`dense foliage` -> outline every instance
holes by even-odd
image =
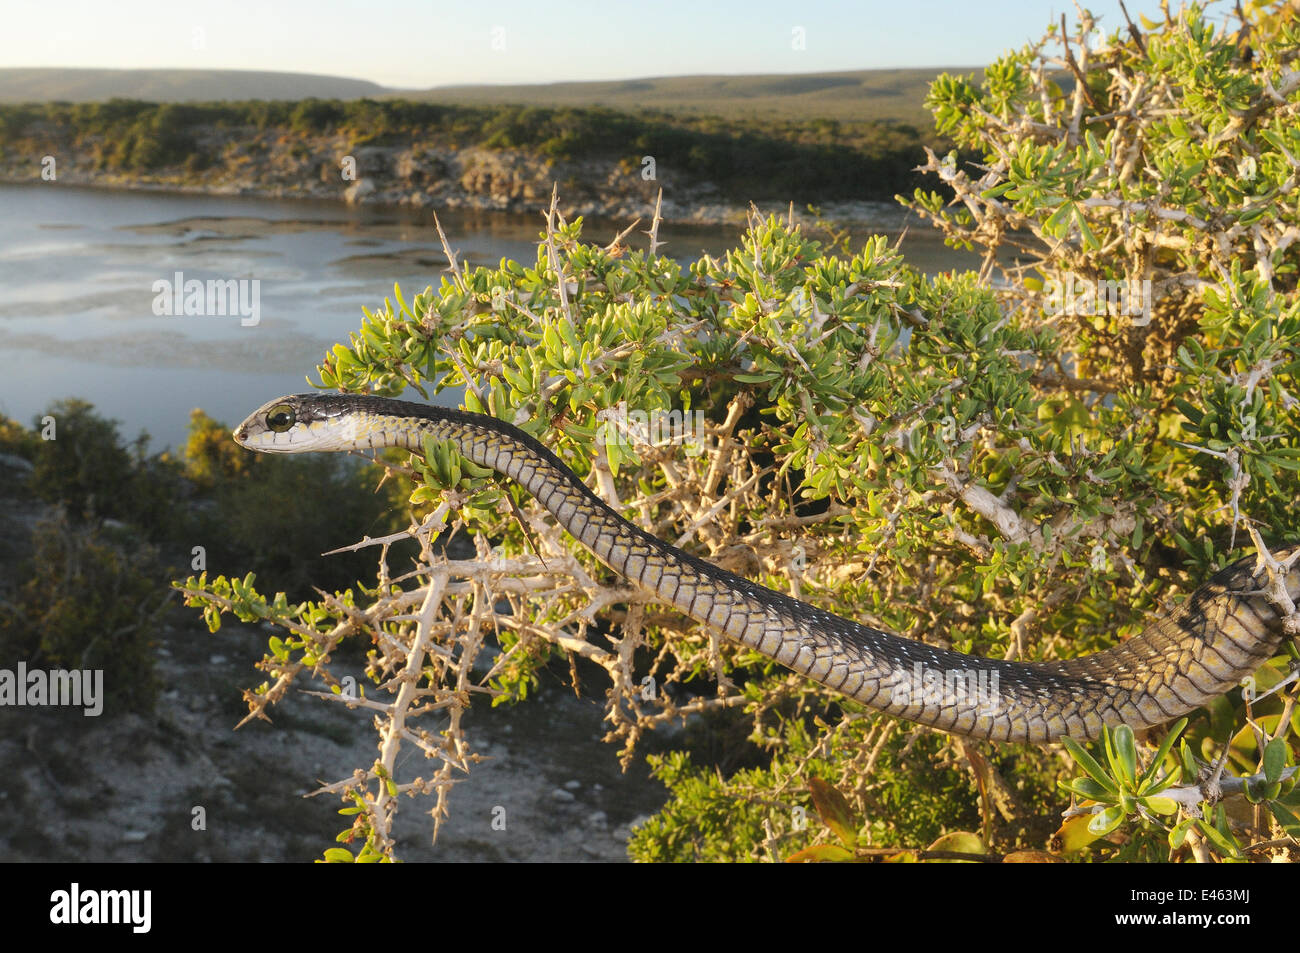
[[[20,659],[33,668],[102,669],[108,691],[106,713],[150,710],[157,692],[151,661],[165,607],[174,600],[166,580],[197,559],[217,572],[250,571],[274,574],[290,594],[309,595],[313,585],[347,586],[368,572],[370,561],[351,553],[325,557],[339,520],[369,532],[393,529],[393,501],[410,494],[399,479],[377,496],[358,468],[343,460],[252,458],[232,443],[229,429],[195,410],[184,454],[147,453],[148,435],[124,442],[116,422],[102,417],[85,400],[71,399],[52,402],[29,429],[0,417],[0,452],[22,462],[7,464],[14,476],[2,495],[19,502],[17,510],[38,515],[37,520],[6,518],[0,552],[0,667],[11,668]]]
[[[9,516],[3,533],[8,538],[0,587],[0,666],[10,668],[20,659],[33,668],[103,669],[108,714],[151,709],[157,688],[152,672],[152,640],[169,593],[159,582],[175,566],[166,566],[149,537],[159,538],[175,527],[171,520],[177,505],[177,480],[169,479],[167,460],[145,456],[146,435],[127,446],[120,437],[116,423],[98,416],[87,402],[73,399],[53,402],[30,431],[8,418],[0,422],[0,451],[30,465],[25,479],[13,480],[5,487],[5,497],[24,500],[24,512],[36,509],[36,499],[51,504],[34,526]],[[11,461],[9,473],[22,476],[24,469]]]
[[[583,240],[582,224],[552,217],[533,262],[458,270],[408,303],[398,291],[318,368],[322,387],[383,394],[465,386],[467,407],[514,422],[549,445],[630,520],[719,564],[845,616],[983,657],[1042,659],[1077,657],[1125,639],[1228,561],[1252,550],[1250,527],[1276,545],[1300,539],[1293,517],[1300,484],[1300,307],[1296,292],[1297,28],[1285,9],[1254,6],[1236,32],[1215,31],[1195,7],[1165,22],[1094,37],[1087,17],[1065,47],[1057,33],[988,67],[981,83],[945,76],[931,94],[940,129],[982,156],[978,166],[932,155],[930,167],[956,195],[920,193],[913,202],[959,242],[988,249],[984,273],[921,277],[880,237],[837,252],[784,221],[755,219],[735,251],[691,263]],[[328,667],[331,650],[357,636],[373,643],[365,704],[381,735],[381,758],[324,789],[341,795],[353,824],[330,859],[393,857],[391,821],[402,793],[436,793],[435,820],[475,755],[461,728],[472,690],[523,699],[542,665],[580,658],[605,671],[610,734],[629,758],[647,730],[692,714],[751,728],[743,769],[724,772],[677,753],[655,761],[673,796],[667,808],[633,837],[632,856],[645,859],[918,856],[918,851],[1163,860],[1286,856],[1295,844],[1294,731],[1300,727],[1285,657],[1264,666],[1247,692],[1223,698],[1143,746],[1124,728],[1092,750],[976,744],[874,714],[692,624],[614,578],[539,515],[535,505],[432,445],[412,461],[422,569],[396,582],[380,557],[381,585],[296,605],[261,594],[250,579],[192,577],[182,588],[215,628],[223,613],[279,624],[251,710],[259,714],[301,677],[318,676],[351,705]],[[607,423],[618,409],[705,411],[705,424],[656,443]],[[476,538],[478,560],[435,561],[429,544],[446,523]],[[1221,802],[1201,804],[1200,766],[1223,755],[1236,778]],[[396,754],[412,743],[434,762],[428,776]],[[1122,296],[1107,282],[1151,280],[1150,295]],[[1070,93],[1049,78],[1057,67],[1077,74]],[[421,713],[438,727],[417,737],[406,726]],[[474,667],[485,642],[496,652],[490,672]],[[535,557],[520,524],[536,529]]]
[[[924,137],[909,124],[884,121],[802,123],[793,121],[679,116],[649,111],[634,114],[605,108],[551,108],[524,106],[461,107],[401,100],[315,100],[163,104],[116,99],[105,102],[0,105],[0,152],[21,142],[55,142],[62,138],[94,143],[99,169],[138,173],[183,166],[193,173],[208,168],[218,158],[213,133],[246,129],[281,132],[286,149],[306,137],[342,135],[355,147],[370,144],[420,144],[521,150],[554,159],[611,158],[628,162],[633,171],[646,154],[694,179],[714,182],[723,194],[743,201],[780,200],[795,192],[814,200],[885,198],[921,183],[915,171],[925,143],[938,146],[943,137]]]

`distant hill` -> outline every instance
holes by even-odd
[[[746,116],[787,119],[896,120],[928,128],[931,120],[922,104],[929,84],[940,72],[970,73],[973,68],[869,70],[836,73],[666,77],[604,82],[574,82],[527,85],[474,85],[437,87],[426,90],[397,90],[362,80],[320,75],[229,70],[129,70],[34,68],[0,70],[0,102],[98,101],[116,97],[163,102],[267,99],[338,98],[397,98],[465,105],[605,106],[630,111],[647,108],[680,114]]]
[[[484,85],[439,87],[424,91],[403,91],[401,97],[452,104],[485,105],[512,103],[576,107],[598,105],[625,110],[652,108],[669,112],[792,119],[819,118],[846,120],[895,120],[929,127],[931,119],[923,104],[930,82],[943,72],[967,74],[980,68],[870,70],[811,74],[702,75],[614,81],[498,86]]]
[[[264,99],[273,100],[296,100],[310,97],[348,99],[382,96],[393,91],[369,81],[310,74],[229,70],[144,69],[134,70],[48,68],[0,68],[0,102],[100,101],[112,98],[125,98],[161,102]]]

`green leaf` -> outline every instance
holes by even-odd
[[[1217,826],[1208,822],[1203,818],[1195,818],[1196,826],[1211,844],[1224,855],[1230,857],[1238,857],[1241,852],[1230,836],[1219,830]]]
[[[1271,740],[1265,747],[1263,762],[1264,773],[1267,780],[1271,783],[1279,782],[1286,763],[1289,750],[1285,737],[1280,736]]]
[[[1178,810],[1179,806],[1178,802],[1170,798],[1158,795],[1143,798],[1141,802],[1145,807],[1154,813],[1163,816],[1173,816]]]
[[[1072,203],[1066,202],[1061,205],[1048,217],[1043,226],[1044,230],[1050,234],[1059,235],[1065,224],[1074,213],[1075,207]]]
[[[1108,791],[1090,777],[1072,778],[1069,782],[1060,782],[1063,788],[1080,797],[1090,800],[1098,801],[1111,799],[1112,792]]]
[[[846,848],[853,850],[857,847],[858,825],[854,822],[850,805],[840,792],[822,779],[813,777],[809,782],[814,806],[820,818],[835,834]]]
[[[1087,826],[1089,832],[1099,837],[1107,835],[1116,829],[1124,820],[1126,815],[1123,809],[1117,805],[1111,805],[1093,814]]]
[[[1300,817],[1274,800],[1269,807],[1275,818],[1290,837],[1300,839]]]
[[[1098,762],[1074,740],[1067,737],[1062,739],[1062,743],[1075,761],[1091,778],[1109,794],[1113,796],[1118,794],[1118,787]]]
[[[987,848],[980,837],[972,832],[960,831],[954,831],[943,835],[928,846],[926,850],[941,851],[950,851],[973,854],[987,854]]]
[[[1111,766],[1115,770],[1117,779],[1123,782],[1125,787],[1135,787],[1137,775],[1137,759],[1135,737],[1131,728],[1127,725],[1120,725],[1107,734],[1107,745]]]
[[[1075,219],[1080,231],[1084,247],[1089,251],[1099,249],[1102,244],[1089,224],[1082,210],[1076,207],[1076,212]]]
[[[785,861],[789,863],[814,862],[842,862],[854,860],[855,856],[852,852],[839,845],[829,844],[820,844],[805,848],[789,856]]]
[[[1153,777],[1160,766],[1187,725],[1188,719],[1184,716],[1170,727],[1152,759],[1151,764],[1146,773],[1147,777]]]

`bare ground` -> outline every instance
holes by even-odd
[[[158,669],[165,686],[155,714],[87,717],[78,710],[0,708],[0,861],[303,861],[317,858],[351,822],[335,813],[342,804],[336,796],[304,797],[319,786],[373,763],[377,740],[366,713],[302,696],[288,698],[275,710],[275,724],[257,723],[232,731],[244,712],[239,690],[259,678],[251,666],[265,642],[252,627],[227,626],[213,636],[202,625],[166,628],[157,645]],[[468,722],[471,744],[487,756],[451,793],[451,815],[432,846],[431,799],[403,799],[398,822],[398,855],[408,861],[625,861],[628,823],[659,808],[665,793],[639,764],[622,774],[613,747],[601,743],[600,705],[558,684],[544,685],[538,697],[516,708],[477,708]],[[423,770],[422,756],[413,753],[404,765],[408,776]]]
[[[274,725],[258,721],[233,731],[246,711],[241,690],[262,680],[252,665],[265,651],[267,632],[231,622],[212,635],[194,610],[176,608],[159,628],[153,646],[161,692],[154,713],[85,716],[80,709],[0,707],[0,861],[218,862],[315,860],[350,824],[336,795],[304,796],[375,761],[377,736],[367,713],[294,693],[273,710]],[[477,706],[465,721],[472,748],[487,756],[450,794],[450,815],[433,845],[432,799],[403,799],[397,822],[397,855],[405,861],[625,861],[628,826],[661,807],[666,793],[639,761],[623,774],[612,746],[602,743],[601,706],[596,698],[579,699],[556,673],[522,706]],[[15,585],[25,541],[49,511],[27,495],[0,492],[0,584]],[[407,753],[399,780],[428,772],[421,754]],[[11,489],[17,474],[0,465],[0,475]],[[14,668],[17,660],[0,658],[0,668]]]

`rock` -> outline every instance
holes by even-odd
[[[550,162],[518,153],[496,152],[474,149],[463,152],[459,185],[466,193],[486,200],[489,206],[502,209],[511,207],[513,203],[537,203],[543,196],[549,197],[551,189],[549,176]]]
[[[356,204],[364,198],[372,194],[376,191],[376,187],[371,179],[359,179],[345,191],[344,195],[345,201],[349,204]]]
[[[357,164],[357,169],[360,174],[373,176],[382,179],[390,176],[393,165],[393,151],[390,147],[378,146],[365,146],[355,150],[354,154]]]
[[[560,803],[571,803],[576,800],[575,795],[569,791],[562,789],[554,789],[551,796],[553,800]]]
[[[398,178],[405,181],[408,185],[419,187],[428,181],[430,177],[429,171],[425,167],[422,158],[417,158],[412,152],[405,152],[398,156],[395,166],[395,173]]]

